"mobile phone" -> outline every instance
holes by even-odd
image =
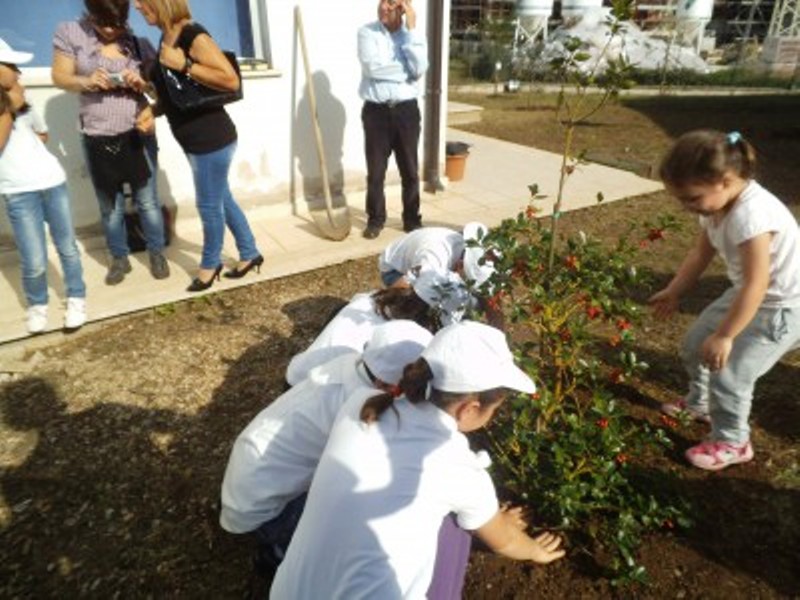
[[[108,77],[111,83],[115,86],[122,86],[125,82],[122,73],[109,73]]]

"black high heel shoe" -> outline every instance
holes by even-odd
[[[247,274],[250,270],[255,269],[257,273],[260,273],[260,268],[264,261],[263,256],[259,255],[250,260],[246,266],[240,270],[238,266],[231,270],[225,272],[224,277],[231,279],[237,279],[242,277]]]
[[[214,281],[220,279],[220,273],[222,269],[222,263],[216,267],[216,268],[210,279],[206,282],[202,281],[199,277],[193,279],[190,285],[185,290],[189,292],[197,292],[207,290],[213,285]]]

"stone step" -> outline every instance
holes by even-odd
[[[469,123],[479,122],[481,119],[483,108],[484,107],[457,102],[448,101],[447,122],[448,126],[468,124]]]

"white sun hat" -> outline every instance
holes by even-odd
[[[401,379],[405,365],[416,361],[433,337],[430,332],[413,321],[399,319],[385,322],[375,327],[370,339],[365,346],[363,353],[363,360],[369,370],[375,377],[384,382],[395,386]]]
[[[506,388],[526,393],[535,393],[536,387],[531,378],[515,365],[513,356],[507,344],[505,334],[496,328],[474,321],[464,321],[444,328],[439,331],[422,354],[433,374],[432,386],[441,391],[460,393],[480,392],[498,388]]]
[[[487,226],[479,222],[470,222],[465,225],[462,233],[465,244],[463,263],[464,276],[468,280],[473,281],[475,286],[480,286],[489,279],[495,271],[493,261],[486,261],[482,264],[479,264],[480,259],[484,257],[485,253],[485,249],[480,242],[485,237],[489,230]],[[479,243],[477,246],[470,246],[469,241],[475,241]]]
[[[440,320],[443,325],[448,325],[460,321],[472,301],[472,298],[463,280],[458,274],[451,271],[441,272],[434,270],[426,270],[416,275],[410,272],[407,276],[414,291],[421,298],[430,306],[438,311]]]
[[[15,51],[0,37],[0,63],[13,64],[15,65],[27,63],[33,58],[33,54],[28,52]]]

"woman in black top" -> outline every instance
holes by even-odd
[[[155,109],[141,115],[139,126],[144,129],[156,114],[165,114],[174,136],[184,151],[192,168],[196,192],[196,203],[203,224],[204,244],[198,275],[187,289],[194,292],[208,289],[218,277],[222,268],[221,255],[225,225],[232,231],[239,254],[239,262],[233,269],[225,273],[226,277],[239,278],[254,268],[258,270],[263,262],[246,217],[231,194],[228,181],[228,174],[237,140],[236,127],[222,106],[183,110],[171,103],[160,69],[156,65],[151,77],[159,99]],[[240,84],[238,76],[222,52],[205,29],[191,20],[191,14],[186,0],[134,0],[134,5],[149,25],[157,26],[163,32],[159,58],[160,64],[169,69],[186,74],[207,87],[235,91]]]

